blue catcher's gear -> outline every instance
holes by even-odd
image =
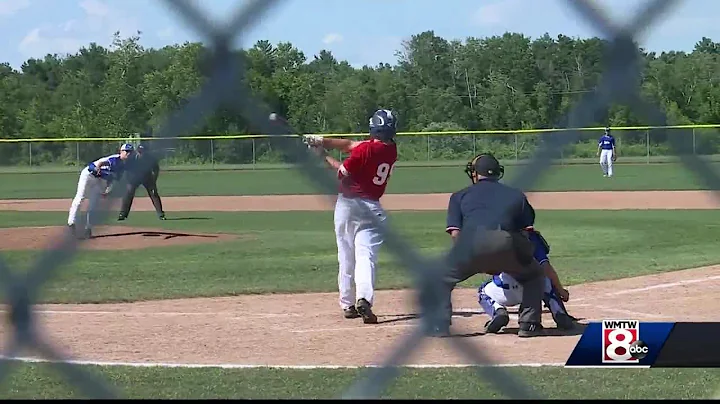
[[[397,123],[397,119],[392,110],[382,109],[376,111],[370,119],[369,122],[369,132],[372,137],[382,141],[393,141],[396,134]]]

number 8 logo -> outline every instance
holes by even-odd
[[[633,335],[628,330],[622,329],[617,329],[610,332],[607,337],[610,343],[606,348],[606,355],[616,361],[627,361],[633,359],[629,351],[631,342]],[[620,335],[623,339],[619,339]],[[621,355],[618,350],[623,353]]]
[[[381,163],[377,168],[376,175],[373,179],[372,182],[376,185],[380,186],[386,183],[388,178],[394,169],[394,163],[391,167],[388,163]]]

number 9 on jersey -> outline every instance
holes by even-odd
[[[394,165],[390,166],[390,165],[386,163],[382,163],[377,166],[376,174],[372,181],[376,185],[380,186],[386,183],[389,177],[394,169]]]

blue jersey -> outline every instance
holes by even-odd
[[[613,136],[609,135],[603,135],[599,140],[598,145],[604,150],[611,150],[614,148],[615,144],[615,140]]]
[[[549,251],[546,248],[543,242],[537,234],[537,233],[531,231],[529,234],[529,239],[533,242],[534,246],[534,258],[539,264],[543,264],[544,262],[549,261],[548,255]]]
[[[93,162],[89,163],[87,169],[97,177],[110,181],[119,178],[122,174],[125,167],[124,163],[120,158],[120,154],[113,154],[99,159]],[[99,166],[100,170],[99,176],[94,174],[95,171]]]

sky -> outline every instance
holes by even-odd
[[[303,51],[309,60],[323,49],[330,50],[338,58],[357,66],[396,62],[395,51],[402,49],[402,41],[429,29],[445,39],[460,39],[501,35],[508,31],[522,33],[534,39],[548,32],[552,37],[561,34],[576,37],[604,36],[563,0],[282,0],[253,24],[252,28],[237,38],[237,45],[246,48],[263,39],[274,43],[288,41]],[[0,37],[4,43],[0,50],[0,63],[6,62],[17,69],[30,57],[41,58],[50,53],[74,53],[93,42],[109,47],[114,32],[119,31],[124,38],[141,31],[141,45],[155,48],[187,41],[203,41],[203,36],[163,0],[0,0]],[[660,18],[660,23],[646,30],[639,40],[641,46],[650,51],[678,50],[691,51],[697,41],[706,36],[716,41],[720,40],[720,25],[716,21],[720,11],[720,0],[685,0],[679,2]],[[627,21],[648,0],[595,0],[616,21]],[[244,1],[234,0],[196,0],[194,4],[217,21],[226,21]]]

